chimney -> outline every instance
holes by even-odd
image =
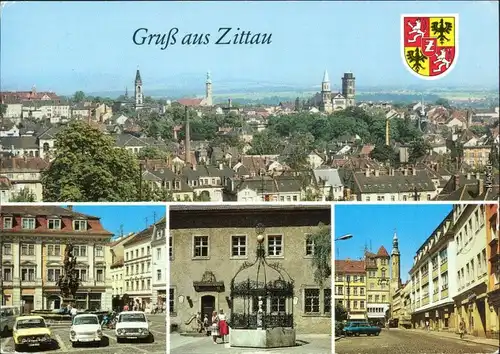
[[[483,179],[479,179],[477,180],[478,190],[478,194],[479,196],[483,194],[484,192],[484,181]]]
[[[224,169],[224,167],[223,163],[219,163],[219,169],[222,170]]]
[[[415,176],[416,176],[416,168],[414,167],[412,167],[412,175]]]
[[[190,163],[191,152],[190,141],[190,134],[189,113],[188,108],[189,107],[185,106],[185,142],[184,146],[185,150],[185,162],[186,164]]]
[[[467,180],[470,180],[471,178],[471,174],[469,171],[466,176]]]
[[[367,168],[365,171],[365,176],[368,177],[370,176],[370,168]]]
[[[375,169],[375,177],[379,177],[380,173],[378,169]]]
[[[458,174],[454,176],[454,189],[457,190],[460,188],[460,177]]]

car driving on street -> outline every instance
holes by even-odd
[[[44,347],[46,348],[54,346],[57,342],[52,338],[52,334],[43,317],[39,316],[21,316],[17,318],[13,328],[13,338],[16,352],[20,352],[29,347]]]
[[[80,343],[94,343],[101,344],[103,334],[101,326],[99,320],[98,316],[94,314],[79,314],[74,317],[70,331],[70,340],[73,347],[77,346]]]
[[[366,334],[368,336],[374,335],[377,336],[381,333],[381,328],[377,326],[373,326],[366,322],[367,323],[359,322],[350,322],[352,323],[348,323],[344,328],[344,331],[347,336],[358,336],[362,334]]]
[[[144,312],[138,311],[127,311],[119,313],[116,325],[115,333],[117,340],[120,344],[124,339],[131,339],[146,340],[151,343],[154,342],[154,338],[149,329],[149,322]]]

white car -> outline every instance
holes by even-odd
[[[98,316],[94,314],[81,314],[74,317],[70,331],[70,340],[74,348],[78,343],[96,343],[101,344],[103,335],[102,329],[99,320]]]
[[[154,338],[149,329],[149,322],[144,312],[138,311],[124,311],[119,314],[116,324],[115,333],[118,343],[122,343],[124,339],[140,339],[138,340],[147,339],[150,343],[154,342]]]

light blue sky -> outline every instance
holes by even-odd
[[[218,82],[250,82],[266,84],[288,84],[301,88],[319,85],[325,68],[329,70],[333,88],[338,88],[343,71],[354,71],[359,87],[383,85],[405,86],[419,84],[426,87],[445,86],[480,86],[499,87],[498,58],[499,27],[498,6],[491,1],[435,2],[394,1],[388,2],[339,2],[198,2],[53,2],[16,2],[3,8],[1,28],[1,65],[2,89],[29,89],[34,83],[41,90],[72,92],[78,89],[89,91],[123,90],[126,85],[132,89],[135,70],[139,64],[145,88],[174,88],[186,81],[198,83],[202,93],[206,70],[212,70],[215,92]],[[430,83],[419,79],[410,74],[402,63],[400,55],[400,15],[404,13],[458,13],[460,17],[460,53],[456,67],[446,78]],[[272,44],[263,46],[220,46],[212,44],[192,47],[176,45],[162,51],[155,47],[140,47],[133,44],[132,35],[137,28],[146,27],[152,32],[166,32],[173,27],[178,27],[181,33],[211,33],[215,36],[218,28],[225,26],[272,34]]]
[[[444,219],[452,209],[452,205],[422,204],[418,205],[336,205],[334,211],[334,229],[336,238],[346,234],[352,234],[353,238],[342,241],[336,241],[335,245],[337,249],[334,256],[340,259],[361,259],[365,245],[370,249],[370,242],[372,247],[371,251],[376,253],[382,244],[390,254],[392,249],[392,241],[395,229],[398,235],[401,258],[401,277],[404,282],[408,279],[408,273],[413,264],[413,257],[424,242]]]

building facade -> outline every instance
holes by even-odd
[[[153,307],[157,306],[162,309],[166,303],[167,287],[167,247],[166,232],[167,234],[166,225],[166,217],[163,217],[162,219],[154,224],[154,229],[152,234],[151,247],[152,252],[151,256],[152,262],[152,301]]]
[[[121,300],[122,300],[126,290],[126,286],[124,274],[124,243],[130,241],[135,235],[134,233],[130,233],[130,234],[122,236],[110,243],[109,247],[111,255],[111,262],[110,269],[111,279],[111,283],[113,299],[113,310],[117,307],[121,307],[123,305]]]
[[[287,313],[293,311],[293,321],[298,332],[331,333],[331,280],[326,278],[320,285],[313,279],[314,269],[312,264],[315,248],[311,235],[319,231],[319,222],[330,226],[331,212],[330,207],[320,206],[253,206],[249,205],[193,206],[170,208],[170,226],[169,245],[170,267],[169,309],[171,324],[178,326],[180,331],[190,330],[186,323],[199,312],[203,315],[222,309],[230,316],[231,298],[230,285],[238,270],[246,262],[252,262],[256,260],[257,235],[264,235],[263,241],[267,262],[285,270],[294,281],[293,308],[286,308]],[[267,313],[282,311],[279,299],[273,297],[266,302]]]
[[[495,338],[499,338],[500,324],[500,253],[499,230],[499,223],[498,204],[490,204],[486,206],[486,226],[487,240],[488,278],[488,303],[490,310],[492,313],[489,330],[486,332],[487,337]]]
[[[367,320],[366,293],[366,282],[365,261],[352,260],[348,259],[346,260],[335,260],[335,303],[343,306],[347,312],[347,320]]]
[[[367,279],[367,315],[369,320],[374,323],[385,324],[386,318],[389,314],[387,312],[390,308],[391,301],[390,284],[390,256],[384,246],[381,246],[376,254],[371,252],[365,251],[365,263]]]
[[[80,309],[111,309],[111,292],[109,240],[113,234],[104,229],[99,218],[75,212],[70,208],[51,206],[2,206],[1,213],[0,234],[1,256],[0,261],[2,274],[0,288],[1,304],[21,307],[24,312],[45,309],[57,309],[63,306],[61,292],[56,283],[62,273],[66,245],[71,243],[77,260],[76,267],[81,284],[76,294],[74,306]]]

